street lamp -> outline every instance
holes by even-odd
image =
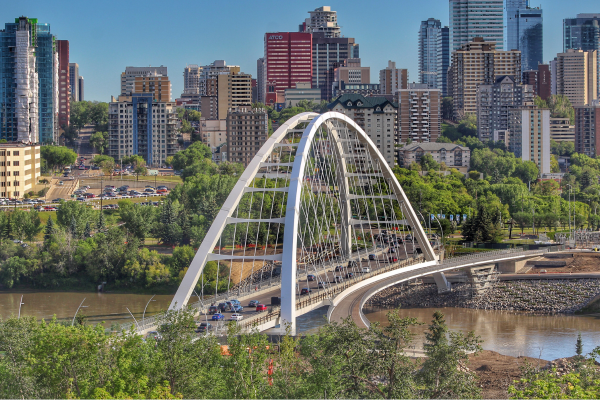
[[[83,306],[83,304],[86,298],[84,298],[80,304],[73,318],[72,323],[72,327],[74,324],[74,323],[76,316],[78,312],[81,308],[87,308],[90,306]]]
[[[20,301],[19,308],[18,317],[20,320],[21,306],[25,304],[25,303],[22,302],[23,298],[23,296],[22,294]]]
[[[571,234],[571,204],[570,206],[571,192],[572,186],[569,184],[565,185],[568,186],[569,186],[569,193],[568,197],[569,209],[569,231]]]
[[[153,295],[146,305],[144,309],[143,316],[142,325],[144,325],[144,320],[145,314],[147,307],[148,306],[150,302],[155,301],[157,301],[152,299],[156,296],[154,295]]]
[[[439,223],[438,224],[440,227],[441,232],[442,236],[442,241],[441,243],[443,247],[444,243],[444,236],[443,229],[440,222],[438,218],[434,215],[435,220]]]

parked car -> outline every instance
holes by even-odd
[[[313,291],[309,288],[303,288],[300,293],[300,295],[303,295],[311,293]]]
[[[229,320],[234,321],[239,321],[243,319],[243,315],[238,313],[235,313],[230,316]]]
[[[64,182],[63,181],[59,181],[58,184],[59,185],[64,185]]]
[[[267,306],[263,304],[258,304],[256,307],[256,311],[258,312],[263,311],[267,311]]]
[[[310,281],[314,281],[316,280],[316,276],[311,274],[307,275],[307,280]]]
[[[84,197],[89,198],[95,198],[96,196],[95,194],[89,193],[85,193]]]
[[[217,313],[212,315],[212,320],[217,320],[215,321],[222,320],[224,319],[224,315],[220,313]]]
[[[62,201],[64,201],[64,199],[60,198],[56,198],[52,200],[52,203],[58,203]]]
[[[158,189],[156,192],[160,194],[163,194],[168,192],[168,190],[166,189]]]
[[[210,306],[209,309],[208,313],[210,314],[214,314],[218,312],[218,310],[217,306]]]
[[[57,208],[55,207],[44,207],[44,211],[57,211]]]
[[[257,300],[251,300],[248,305],[250,307],[256,307],[259,303],[259,301]]]
[[[195,331],[197,333],[204,333],[208,331],[212,330],[212,324],[211,324],[207,322],[204,322],[200,324]]]
[[[84,197],[77,197],[76,200],[79,201],[84,201],[87,199]]]

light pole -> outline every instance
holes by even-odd
[[[147,303],[144,309],[142,321],[142,325],[144,325],[145,314],[147,307],[148,306],[150,302],[155,301],[157,301],[152,299],[156,296],[154,294]]]
[[[570,206],[571,192],[572,186],[569,184],[565,185],[568,186],[569,186],[569,193],[568,197],[569,209],[569,214],[568,218],[569,222],[569,232],[571,235],[571,204]]]
[[[72,323],[72,327],[74,324],[74,323],[76,316],[78,312],[81,308],[88,308],[88,306],[83,306],[83,304],[86,298],[84,298],[80,304],[73,318]]]
[[[444,236],[443,229],[440,222],[438,218],[434,215],[434,217],[438,223],[438,224],[440,227],[441,232],[442,236],[442,241],[441,243],[443,247],[444,245]]]
[[[21,306],[25,304],[25,303],[22,302],[23,298],[23,296],[22,294],[20,301],[18,315],[18,317],[20,320]]]

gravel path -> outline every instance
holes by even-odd
[[[470,298],[466,296],[467,285],[463,283],[452,284],[452,293],[438,296],[436,284],[407,285],[401,284],[386,289],[371,298],[369,304],[373,305],[401,307],[457,307],[479,309],[504,310],[518,311],[539,314],[574,313],[588,304],[596,295],[600,294],[600,279],[581,279],[577,280],[535,281],[528,280],[501,282],[494,288],[479,296]]]

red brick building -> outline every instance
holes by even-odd
[[[69,126],[70,116],[70,102],[71,94],[69,70],[69,40],[56,40],[59,61],[58,82],[59,95],[58,118],[59,127],[62,131],[67,126]]]
[[[298,82],[311,84],[312,80],[312,34],[303,32],[278,32],[274,33],[266,33],[264,40],[264,48],[266,68],[266,75],[263,81],[265,97],[265,104],[270,105],[283,101],[284,93],[285,89],[295,88]]]

